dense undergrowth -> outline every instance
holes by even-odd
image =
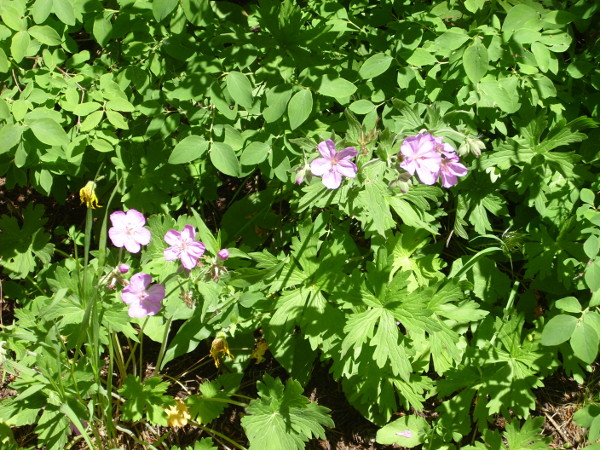
[[[326,366],[352,406],[379,428],[376,442],[406,447],[492,449],[548,448],[548,440],[539,434],[543,419],[531,417],[537,388],[558,371],[583,384],[597,359],[600,331],[600,243],[598,113],[600,94],[598,4],[586,0],[304,1],[114,0],[9,0],[0,2],[0,174],[8,191],[31,188],[42,201],[1,211],[2,302],[15,304],[14,320],[2,324],[0,360],[15,395],[0,402],[0,437],[4,448],[18,448],[13,429],[33,425],[39,447],[54,449],[79,443],[94,448],[116,448],[127,438],[143,448],[174,448],[171,438],[184,428],[205,433],[193,448],[295,449],[335,426],[328,409],[309,400],[304,390],[316,365]],[[203,362],[217,365],[219,375],[174,398],[170,389],[180,381],[167,375],[167,368],[202,345],[211,345]],[[600,436],[600,398],[594,389],[574,420],[589,431],[590,449]],[[230,403],[245,410],[243,443],[211,427]],[[286,374],[263,372],[254,397],[242,396],[239,383],[249,368],[262,370],[265,358],[274,358]],[[81,216],[64,217],[58,226],[44,226],[56,211],[43,205],[63,205],[74,193],[81,195]],[[170,428],[163,436],[136,433],[140,426]],[[154,341],[158,350],[149,356],[143,339]],[[420,415],[426,404],[435,406],[435,415]],[[499,416],[507,423],[503,431],[491,423]]]

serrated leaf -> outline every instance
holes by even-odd
[[[324,426],[331,427],[335,425],[328,415],[329,409],[310,402],[306,397],[301,395],[303,389],[299,383],[291,378],[287,380],[285,390],[280,379],[274,379],[267,374],[264,377],[262,382],[258,382],[259,398],[251,401],[246,414],[241,421],[250,443],[249,450],[300,450],[305,448],[305,443],[313,437],[324,439],[325,434]]]
[[[470,81],[474,84],[478,83],[488,71],[488,61],[489,63],[487,48],[481,43],[479,39],[476,39],[473,43],[465,49],[462,61],[465,72]]]
[[[394,59],[390,56],[382,53],[378,53],[371,56],[364,62],[359,71],[359,75],[364,79],[368,79],[376,77],[382,74],[387,71],[391,64]]]
[[[241,167],[238,159],[232,148],[227,144],[219,142],[214,142],[210,150],[210,159],[215,168],[227,175],[235,177],[241,177]]]
[[[307,89],[303,89],[292,96],[288,104],[288,115],[290,123],[290,128],[293,130],[297,128],[308,119],[312,111],[313,104],[313,100],[311,91]]]
[[[233,71],[227,75],[226,82],[227,88],[233,100],[240,105],[247,109],[251,108],[253,104],[252,87],[250,81],[244,73]]]
[[[171,154],[168,161],[169,164],[184,164],[199,158],[205,153],[210,143],[203,138],[204,137],[192,135],[193,136],[188,136],[182,140],[176,145]]]
[[[53,146],[60,146],[67,145],[70,141],[65,131],[58,123],[51,119],[46,118],[33,121],[30,125],[31,130],[38,140],[46,144]]]

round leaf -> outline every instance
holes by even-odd
[[[586,268],[585,274],[584,278],[588,286],[592,291],[596,291],[600,289],[600,260],[596,259],[593,263]]]
[[[199,158],[205,153],[210,143],[201,136],[193,136],[188,136],[179,142],[175,147],[169,158],[168,163],[173,164],[184,164]]]
[[[10,48],[11,54],[14,60],[18,63],[22,61],[25,56],[30,43],[30,37],[27,31],[19,31],[13,35],[11,42]]]
[[[477,38],[474,43],[467,48],[464,53],[462,62],[467,76],[472,83],[475,84],[485,75],[488,69],[488,53],[486,48]]]
[[[595,258],[597,256],[600,249],[600,239],[594,235],[590,235],[583,245],[584,251],[587,257],[591,259]]]
[[[58,123],[51,119],[47,118],[43,118],[32,122],[30,126],[33,133],[38,140],[48,145],[57,146],[67,145],[69,143],[69,139],[65,131]]]
[[[221,172],[227,175],[235,177],[239,177],[241,173],[241,169],[240,164],[232,148],[228,144],[217,142],[212,144],[210,152],[210,159],[213,165]]]
[[[261,142],[251,142],[242,152],[240,160],[242,165],[252,165],[259,164],[267,158],[270,148],[268,144]]]
[[[0,128],[0,154],[6,152],[10,150],[20,142],[23,128],[22,126],[14,124],[6,124]]]
[[[370,101],[368,100],[362,99],[352,103],[349,107],[349,109],[353,112],[357,114],[367,114],[375,109],[375,105]]]
[[[36,25],[28,29],[29,34],[43,44],[51,46],[61,45],[62,40],[60,36],[52,27],[45,25],[40,26]]]
[[[542,333],[542,344],[547,346],[558,345],[569,340],[578,323],[577,318],[569,315],[565,315],[561,314],[553,318],[546,324]]]
[[[368,79],[376,77],[384,73],[390,66],[393,60],[391,56],[381,53],[377,53],[366,60],[361,67],[359,71],[359,75],[364,79]]]
[[[402,447],[411,448],[415,447],[424,443],[424,439],[430,426],[426,422],[422,417],[414,415],[408,415],[394,421],[378,430],[376,437],[377,443],[389,445],[395,444]]]
[[[582,310],[580,302],[574,297],[566,297],[556,301],[555,305],[559,309],[563,311],[574,313],[580,313]]]
[[[228,91],[234,101],[245,108],[250,109],[253,103],[252,90],[252,86],[248,78],[242,73],[233,71],[228,74],[226,81]]]
[[[311,92],[307,89],[303,89],[292,96],[288,104],[288,115],[291,129],[293,130],[300,126],[310,115],[313,105],[313,100]]]
[[[595,361],[598,351],[599,339],[598,334],[592,326],[582,321],[575,329],[572,335],[570,343],[576,357],[589,364],[593,363]]]
[[[336,98],[342,98],[347,97],[353,94],[357,89],[355,85],[349,81],[343,78],[336,78],[332,80],[328,79],[326,75],[322,80],[318,91],[320,94]]]

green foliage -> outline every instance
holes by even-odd
[[[285,385],[278,379],[265,375],[262,382],[257,383],[259,398],[249,403],[248,414],[242,420],[242,424],[248,436],[250,443],[250,448],[275,449],[287,448],[292,449],[302,449],[306,441],[312,437],[325,438],[323,426],[333,427],[334,423],[327,414],[329,410],[308,401],[306,397],[302,396],[302,386],[296,381],[289,378]]]

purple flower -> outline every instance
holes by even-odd
[[[407,137],[403,142],[400,149],[403,159],[400,165],[405,170],[412,176],[416,172],[421,182],[428,185],[433,185],[437,179],[441,164],[441,155],[437,150],[437,143],[434,137],[429,133],[422,133],[415,136]]]
[[[196,267],[197,261],[205,252],[205,245],[199,241],[195,241],[195,228],[190,225],[186,225],[182,231],[171,230],[166,233],[164,237],[165,241],[172,246],[164,250],[164,256],[167,261],[171,261],[179,258],[182,264],[186,269],[190,270]]]
[[[452,154],[451,156],[446,156],[442,159],[439,173],[439,177],[442,183],[445,188],[449,188],[458,183],[458,176],[463,176],[467,174],[468,170],[463,164],[459,162],[459,158],[456,154]]]
[[[109,236],[114,246],[119,247],[125,247],[130,253],[136,253],[140,251],[142,245],[146,245],[150,242],[151,234],[149,230],[144,227],[146,221],[143,215],[138,211],[134,209],[130,209],[126,213],[122,211],[116,211],[110,215],[110,219],[113,226],[108,231]]]
[[[318,158],[312,161],[310,165],[312,174],[316,176],[321,176],[323,184],[329,189],[336,189],[341,185],[342,177],[354,178],[358,171],[357,167],[350,159],[356,157],[358,153],[354,147],[348,147],[337,153],[335,143],[331,140],[327,140],[319,143],[317,147],[323,158]]]
[[[130,266],[126,264],[120,264],[118,267],[119,272],[122,274],[126,274],[130,270]]]
[[[156,284],[148,288],[153,278],[149,274],[141,273],[137,273],[131,277],[129,285],[122,290],[121,297],[124,302],[129,305],[128,313],[131,318],[141,318],[154,315],[161,309],[161,302],[165,296],[165,287],[161,284]]]
[[[221,249],[217,254],[218,258],[222,260],[226,260],[229,258],[230,254],[228,250],[229,249]]]

